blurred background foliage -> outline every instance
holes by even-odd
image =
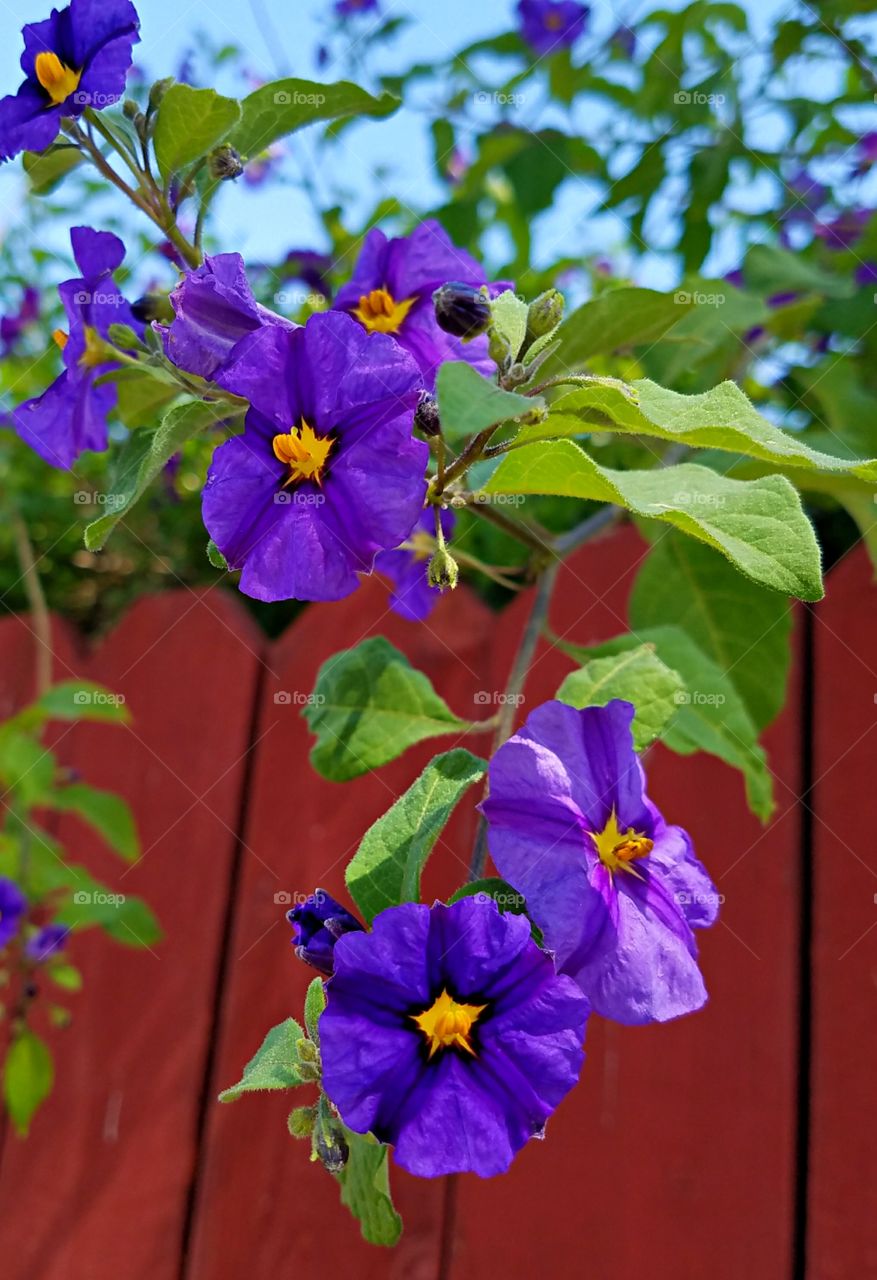
[[[263,303],[299,320],[324,306],[350,273],[363,233],[374,224],[401,235],[425,216],[437,217],[457,243],[484,259],[493,278],[511,280],[526,298],[553,284],[565,291],[569,310],[627,284],[663,288],[680,299],[680,319],[658,341],[628,349],[613,336],[587,360],[590,371],[632,378],[644,375],[680,392],[700,392],[729,377],[738,382],[765,414],[826,452],[845,457],[877,456],[877,28],[867,0],[793,5],[757,28],[746,7],[700,0],[677,11],[655,7],[621,23],[597,13],[575,46],[538,59],[517,34],[512,6],[496,5],[498,36],[396,70],[398,31],[417,16],[328,22],[317,65],[402,97],[402,111],[431,142],[435,175],[418,204],[393,181],[401,159],[391,144],[381,158],[381,123],[319,125],[251,162],[238,184],[245,194],[270,180],[308,203],[317,232],[301,243],[293,220],[283,254],[248,263],[254,289]],[[89,455],[69,474],[48,469],[0,420],[0,488],[3,509],[20,511],[28,524],[50,605],[92,632],[106,628],[137,594],[168,586],[217,582],[207,555],[199,495],[212,444],[194,440],[118,528],[105,552],[86,552],[81,535],[107,489],[106,458]],[[44,228],[86,222],[122,233],[130,252],[120,279],[130,297],[172,287],[178,273],[170,251],[83,170],[63,175],[37,166],[28,174],[29,194],[0,248],[0,390],[4,418],[12,406],[44,389],[60,365],[50,334],[61,318],[54,285],[76,273],[68,252],[47,248]],[[877,556],[874,493],[858,481],[790,472],[803,489],[830,563],[863,535]],[[245,93],[253,85],[245,51],[201,34],[177,78]],[[465,545],[480,558],[498,565],[518,564],[526,553],[500,531],[472,518]],[[7,610],[26,608],[8,517],[0,521],[0,599]],[[609,465],[654,465],[654,442],[592,437]],[[122,392],[113,433],[119,438],[154,420],[154,406]],[[582,517],[567,500],[532,499],[527,506],[548,527],[558,531]],[[370,130],[370,181],[352,190],[345,155],[355,152],[363,129]],[[257,606],[261,625],[279,631],[299,605]],[[223,231],[221,201],[206,242],[213,252],[237,249]],[[503,589],[481,578],[486,597],[501,604]],[[753,465],[731,462],[733,474],[751,475]],[[130,86],[135,97],[147,89],[142,75]]]

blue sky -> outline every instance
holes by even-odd
[[[136,0],[142,23],[142,40],[136,60],[152,78],[176,72],[185,53],[195,50],[197,67],[198,32],[207,31],[214,44],[235,43],[244,50],[248,70],[258,78],[273,78],[282,73],[327,80],[340,78],[341,70],[331,65],[317,72],[314,54],[323,37],[332,0]],[[332,177],[344,186],[344,207],[354,221],[382,195],[392,194],[416,209],[443,198],[433,173],[427,116],[405,108],[389,120],[359,125],[345,134],[330,154]],[[238,249],[250,258],[278,257],[292,247],[325,248],[323,233],[308,200],[288,182],[271,183],[256,191],[240,183],[222,191],[212,229],[222,249]],[[381,57],[380,71],[400,70],[418,60],[444,56],[473,40],[509,29],[515,20],[513,0],[382,0],[383,15],[403,15],[412,19]],[[587,192],[566,186],[546,224],[546,237],[558,243],[569,228],[575,228],[577,250],[590,235],[592,248],[611,249],[620,232],[617,224],[591,219]],[[14,90],[19,81],[20,28],[24,20],[44,17],[51,0],[0,0],[0,89]],[[593,4],[592,28],[607,36],[621,20],[635,25],[637,14],[649,12],[653,3]],[[307,132],[290,140],[285,172],[291,177],[306,170],[317,188],[326,191],[326,177],[317,168]],[[21,189],[20,167],[15,162],[0,170],[0,233],[16,221]],[[788,0],[746,0],[754,27],[763,30],[775,17],[792,13]],[[656,261],[644,267],[648,283],[672,285],[672,270]],[[538,104],[527,103],[527,125],[532,128],[546,122]],[[362,18],[352,27],[353,39],[372,19]],[[267,15],[268,25],[259,24],[260,13]],[[681,0],[670,0],[670,7],[681,8]],[[232,89],[220,81],[218,89]]]

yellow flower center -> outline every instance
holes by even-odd
[[[557,31],[561,29],[563,25],[563,17],[558,11],[548,11],[545,16],[544,22],[546,27],[550,31]]]
[[[614,808],[602,832],[589,832],[600,859],[609,870],[611,874],[618,870],[627,872],[638,876],[639,874],[631,864],[635,859],[648,857],[653,847],[653,841],[629,826],[625,833],[619,828]]]
[[[401,301],[396,301],[386,288],[378,288],[360,297],[359,305],[351,313],[360,321],[367,330],[393,334],[397,333],[416,299],[412,297]]]
[[[486,1007],[459,1003],[455,1001],[445,988],[430,1008],[419,1014],[410,1016],[424,1034],[430,1047],[429,1054],[430,1060],[441,1047],[456,1046],[474,1056],[475,1052],[470,1041],[471,1028]]]
[[[36,55],[34,71],[37,79],[55,105],[60,105],[73,93],[78,89],[82,73],[65,65],[54,52],[41,52]]]
[[[78,362],[80,367],[87,368],[93,368],[106,363],[112,358],[112,352],[96,330],[92,326],[85,325],[84,330],[85,345]],[[60,345],[57,336],[55,340]],[[66,345],[66,336],[64,346]]]
[[[330,451],[335,441],[330,437],[317,435],[307,422],[303,420],[301,426],[287,433],[274,436],[272,443],[273,451],[278,460],[289,467],[289,475],[283,486],[308,479],[321,486],[324,471]]]

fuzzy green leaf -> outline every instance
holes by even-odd
[[[565,678],[557,692],[558,699],[574,707],[605,706],[611,699],[622,699],[634,704],[636,712],[632,728],[635,749],[641,752],[661,735],[677,709],[678,695],[685,690],[679,675],[662,661],[650,645],[644,644],[617,654],[588,660],[579,670],[571,673]]]
[[[305,1038],[304,1029],[292,1018],[288,1018],[268,1032],[255,1056],[248,1062],[238,1083],[224,1090],[219,1096],[219,1102],[234,1102],[246,1093],[290,1088],[306,1082],[299,1072],[299,1042]]]
[[[97,830],[110,846],[127,861],[135,861],[139,855],[139,842],[132,812],[124,800],[116,794],[80,783],[75,783],[54,791],[49,800],[50,807],[62,811],[75,813]]]
[[[435,757],[413,784],[366,833],[346,871],[346,885],[368,923],[386,907],[419,900],[422,869],[441,832],[464,793],[485,774],[486,763],[463,749],[457,749]]]
[[[545,405],[539,397],[533,398],[502,390],[493,382],[483,377],[469,364],[462,362],[446,362],[439,367],[436,384],[442,433],[450,441],[458,440],[509,420],[515,419]]]
[[[470,726],[453,714],[446,704],[435,692],[427,676],[411,667],[406,657],[383,637],[373,637],[326,660],[318,674],[313,698],[303,713],[317,740],[310,757],[316,771],[332,781],[345,781],[396,758],[412,745],[426,738],[464,731]]]
[[[221,96],[211,88],[197,89],[185,84],[173,84],[164,95],[157,113],[154,136],[154,147],[161,174],[167,183],[174,174],[179,174],[210,151],[227,136],[230,131],[241,119],[241,105],[234,99]]]
[[[803,512],[797,491],[785,477],[771,474],[748,482],[730,479],[702,466],[683,464],[656,470],[619,471],[601,467],[570,439],[546,444],[529,444],[508,454],[485,486],[487,493],[553,494],[616,504],[643,518],[663,521],[719,550],[747,576],[769,588],[807,600],[818,600],[823,594],[819,548],[812,527]]]
[[[4,1069],[4,1097],[8,1113],[17,1132],[23,1136],[27,1135],[34,1113],[51,1092],[54,1079],[54,1070],[51,1052],[43,1040],[28,1028],[24,1028],[12,1041],[7,1053]]]
[[[229,140],[244,157],[252,157],[263,151],[278,139],[314,122],[353,116],[384,117],[394,112],[400,106],[400,100],[387,92],[375,98],[357,85],[344,81],[333,84],[325,84],[290,78],[267,83],[243,99],[241,119]]]
[[[372,1244],[393,1247],[402,1233],[402,1219],[393,1207],[389,1185],[388,1148],[379,1144],[370,1135],[361,1135],[344,1127],[344,1134],[349,1150],[348,1160],[343,1170],[335,1175],[341,1187],[341,1201],[359,1222],[364,1239]]]

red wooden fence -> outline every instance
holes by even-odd
[[[665,811],[687,826],[726,899],[720,924],[702,939],[702,960],[712,998],[705,1012],[665,1027],[626,1029],[592,1018],[583,1080],[549,1126],[548,1141],[530,1144],[504,1178],[420,1182],[394,1170],[394,1193],[407,1229],[396,1252],[368,1248],[338,1204],[336,1185],[285,1132],[286,1097],[265,1095],[220,1108],[214,1095],[235,1078],[269,1026],[300,1009],[309,974],[292,956],[281,897],[320,885],[343,894],[343,866],[364,830],[411,781],[432,750],[425,744],[377,773],[337,786],[311,772],[301,702],[326,656],[377,632],[399,645],[460,713],[476,713],[475,694],[502,690],[529,603],[522,599],[498,618],[463,589],[442,601],[427,626],[412,627],[387,611],[384,588],[372,581],[342,604],[307,610],[279,642],[267,643],[230,592],[178,591],[140,601],[94,653],[61,625],[55,636],[55,675],[93,677],[124,694],[133,717],[131,728],[61,727],[56,735],[58,755],[95,783],[121,791],[135,808],[145,853],[135,868],[119,868],[71,819],[61,831],[72,853],[121,890],[144,895],[160,916],[166,938],[151,950],[124,950],[88,934],[74,942],[86,984],[70,1031],[54,1034],[59,1082],[24,1143],[7,1133],[0,1157],[0,1270],[7,1280],[254,1280],[337,1270],[344,1276],[468,1280],[485,1274],[605,1280],[870,1280],[877,1275],[877,1242],[871,1224],[877,1181],[877,1128],[870,1106],[877,1039],[877,871],[873,868],[877,794],[872,778],[877,602],[865,556],[856,551],[832,573],[827,601],[797,623],[796,663],[787,710],[767,735],[780,809],[766,831],[746,813],[740,779],[712,759],[653,753],[650,789]],[[618,633],[643,545],[628,531],[585,548],[562,573],[551,618],[554,629],[584,643]],[[0,715],[30,695],[32,646],[25,618],[0,623]],[[441,896],[462,880],[474,823],[458,814],[427,873],[429,891]],[[522,713],[553,693],[570,662],[548,648],[538,654]]]

